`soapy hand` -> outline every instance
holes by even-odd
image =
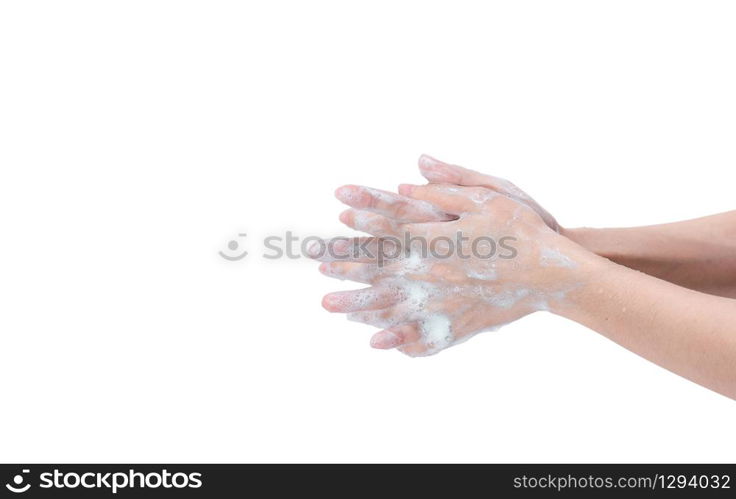
[[[421,155],[418,161],[421,174],[431,183],[452,184],[463,186],[471,186],[484,187],[495,191],[528,206],[538,214],[551,229],[557,232],[561,232],[561,228],[553,216],[537,203],[534,199],[508,180],[474,171],[463,167],[446,163],[426,155]]]
[[[429,355],[467,339],[478,332],[494,328],[538,310],[546,310],[589,327],[630,350],[674,372],[732,398],[736,398],[736,338],[734,323],[733,277],[734,273],[733,241],[723,237],[712,245],[712,233],[733,234],[736,211],[677,223],[628,229],[565,230],[531,198],[508,182],[423,156],[419,161],[422,173],[431,183],[425,186],[400,185],[398,194],[357,186],[344,186],[335,192],[338,198],[353,208],[340,215],[344,223],[373,237],[337,238],[326,245],[314,244],[307,252],[324,262],[320,268],[328,276],[371,284],[367,289],[327,294],[322,304],[330,311],[350,313],[350,318],[382,328],[370,341],[375,348],[396,348],[411,356]],[[600,255],[617,257],[642,271],[633,270]],[[646,271],[673,282],[651,277]],[[689,284],[690,290],[673,283]]]
[[[517,192],[513,198],[497,189],[438,184],[423,186],[401,185],[400,195],[364,187],[344,186],[336,191],[337,198],[354,208],[341,213],[340,220],[347,225],[375,237],[333,240],[312,255],[324,261],[320,271],[329,276],[372,284],[368,289],[327,294],[322,303],[328,311],[348,313],[350,319],[382,328],[370,341],[375,348],[395,348],[413,356],[432,354],[466,339],[479,332],[495,328],[538,310],[545,310],[552,301],[563,299],[566,292],[575,286],[575,246],[550,228],[550,223]],[[433,166],[422,170],[426,177],[437,179],[449,172],[470,172]],[[466,175],[453,181],[475,181]]]

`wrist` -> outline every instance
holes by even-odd
[[[609,313],[613,304],[621,304],[622,309],[625,313],[626,296],[631,290],[627,291],[622,285],[626,280],[625,273],[630,272],[635,272],[603,258],[597,257],[586,262],[579,270],[571,287],[558,295],[549,302],[549,312],[581,324],[587,325]]]
[[[559,234],[564,237],[591,251],[596,247],[595,241],[596,243],[600,229],[585,227],[579,227],[577,228],[560,228]]]
[[[630,229],[600,228],[578,227],[580,228],[565,229],[560,233],[562,235],[590,252],[618,263],[629,266],[630,263],[639,261],[645,254],[647,248],[646,244],[642,245],[640,241],[641,236],[632,239]]]
[[[560,235],[551,247],[555,248],[569,258],[571,264],[562,269],[546,269],[546,279],[550,286],[556,283],[557,290],[551,294],[548,303],[549,311],[557,315],[575,320],[577,315],[591,303],[590,296],[604,292],[602,286],[609,281],[608,277],[612,275],[622,267],[590,251],[573,239]],[[577,231],[581,229],[573,229]]]

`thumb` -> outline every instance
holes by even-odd
[[[536,211],[550,228],[559,232],[560,226],[551,214],[544,209],[531,197],[508,180],[474,171],[463,167],[446,163],[424,154],[418,160],[420,172],[430,183],[437,183],[452,184],[469,187],[484,187],[495,191],[527,205]]]
[[[504,179],[481,173],[459,166],[446,163],[436,159],[428,155],[424,154],[419,157],[418,163],[421,174],[431,183],[446,183],[471,187],[485,187],[495,190],[500,193],[510,195],[514,195],[512,184]]]
[[[523,191],[507,180],[500,177],[496,177],[464,168],[461,166],[453,165],[424,154],[419,157],[419,170],[426,179],[432,184],[450,184],[461,185],[465,187],[484,187],[513,198],[518,198],[523,199],[528,197]]]

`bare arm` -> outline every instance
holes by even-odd
[[[725,213],[681,222],[650,226],[630,228],[597,229],[591,228],[561,229],[562,234],[589,250],[622,265],[691,289],[726,297],[736,298],[736,210]]]
[[[567,295],[566,300],[555,305],[551,311],[587,326],[637,354],[688,379],[732,398],[736,399],[736,300],[709,295],[681,287],[630,269],[593,255],[577,254],[585,262],[579,271],[584,275],[583,286]]]

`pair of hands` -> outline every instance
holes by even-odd
[[[397,194],[366,187],[347,185],[336,190],[336,198],[351,207],[339,216],[343,224],[373,237],[334,239],[312,248],[309,255],[324,262],[319,269],[327,276],[369,284],[368,288],[327,294],[322,301],[327,311],[348,313],[349,319],[381,328],[371,339],[371,346],[382,349],[396,348],[411,356],[429,355],[467,339],[476,333],[496,328],[538,310],[548,310],[575,286],[576,251],[571,242],[559,234],[560,227],[552,216],[525,193],[508,181],[442,162],[427,156],[420,156],[419,171],[430,183],[424,186],[401,184]]]

